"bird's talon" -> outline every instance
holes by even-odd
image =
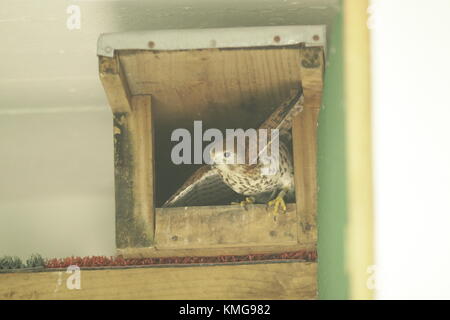
[[[276,198],[272,200],[267,203],[267,208],[273,206],[273,210],[272,212],[274,216],[274,220],[275,220],[279,213],[279,209],[283,210],[281,211],[285,213],[287,208],[285,202],[282,196],[277,196]]]
[[[246,198],[242,201],[238,202],[233,202],[230,204],[235,204],[235,205],[239,204],[241,208],[244,208],[245,210],[249,210],[248,209],[247,205],[256,203],[255,202],[255,198],[253,197],[244,197]]]

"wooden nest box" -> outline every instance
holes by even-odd
[[[317,233],[316,219],[317,203],[316,162],[316,130],[322,95],[325,36],[325,26],[289,26],[279,27],[149,31],[101,35],[98,42],[99,72],[114,118],[115,195],[116,199],[116,239],[118,254],[128,257],[242,255],[257,253],[277,253],[316,249]],[[277,106],[289,96],[291,89],[302,85],[304,96],[304,110],[293,119],[293,150],[296,192],[296,203],[289,204],[286,212],[275,221],[263,205],[251,205],[247,211],[238,205],[172,208],[161,208],[161,204],[197,169],[197,165],[174,165],[170,157],[174,143],[170,139],[172,131],[177,128],[192,129],[194,120],[202,120],[204,128],[255,128],[266,119]]]

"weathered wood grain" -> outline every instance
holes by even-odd
[[[156,228],[154,246],[147,248],[120,248],[117,253],[128,258],[137,257],[194,256],[239,255],[257,253],[278,253],[302,250],[315,250],[315,244],[309,242],[304,244],[298,242],[298,224],[296,204],[287,204],[287,213],[278,215],[276,222],[271,211],[264,205],[249,205],[246,210],[238,205],[228,206],[217,206],[170,208],[156,208]],[[301,228],[300,232],[304,232]]]
[[[112,58],[99,56],[99,73],[101,81],[105,90],[108,101],[114,113],[131,112],[131,96],[127,82],[123,73],[123,70],[117,57]]]
[[[283,263],[193,267],[173,267],[145,268],[114,270],[81,270],[81,290],[68,290],[65,285],[68,274],[55,272],[0,274],[0,299],[224,299],[317,299],[317,263],[297,262]],[[58,279],[62,279],[62,284],[58,286]]]
[[[323,85],[323,72],[324,68],[323,49],[313,47],[301,49],[301,65],[300,70],[304,95],[304,110],[294,118],[292,131],[293,139],[293,150],[297,212],[299,220],[298,229],[299,242],[305,244],[316,244],[317,240],[317,227],[316,222],[317,206],[317,135],[318,117],[321,105],[321,100]]]
[[[295,204],[289,204],[285,214],[280,214],[275,222],[271,210],[267,210],[265,205],[249,205],[247,210],[238,205],[210,207],[170,208],[157,209],[156,216],[156,245],[158,249],[189,248],[209,248],[241,246],[259,246],[280,244],[281,245],[291,245],[297,243],[297,221]]]
[[[297,214],[299,221],[299,227],[298,234],[300,243],[315,243],[317,240],[317,227],[316,223],[317,205],[317,176],[316,153],[317,149],[316,142],[316,133],[318,113],[318,109],[310,108],[306,108],[303,112],[294,119],[293,124],[293,138],[295,142],[293,146],[294,154],[294,173],[297,207]]]
[[[133,144],[135,157],[134,184],[133,188],[134,200],[134,215],[138,217],[138,220],[143,222],[144,232],[149,239],[153,240],[154,236],[155,222],[155,205],[154,192],[155,188],[154,149],[153,110],[152,112],[151,96],[147,95],[137,95],[132,97],[132,103],[133,117],[135,128],[133,136],[134,140]]]
[[[324,57],[323,47],[311,47],[301,49],[301,60],[300,69],[302,85],[305,97],[305,108],[313,108],[320,109],[321,103],[321,99],[323,88]]]
[[[284,244],[264,245],[243,246],[225,247],[196,248],[188,249],[183,248],[163,249],[159,249],[155,246],[144,248],[127,248],[117,249],[117,254],[125,258],[168,257],[193,257],[233,255],[237,256],[241,255],[281,253],[290,252],[294,252],[303,250],[308,251],[312,251],[316,249],[316,244],[305,244],[297,243],[288,245]]]
[[[116,216],[116,244],[118,248],[131,247],[148,247],[153,243],[154,233],[154,158],[152,109],[150,96],[140,95],[131,97],[132,110],[128,113],[118,112],[114,113],[115,172]]]

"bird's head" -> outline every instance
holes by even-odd
[[[210,149],[210,153],[211,163],[216,166],[230,166],[235,165],[239,163],[238,159],[239,159],[237,150],[235,146],[226,146],[221,142],[219,142]]]
[[[248,170],[256,165],[254,164],[249,165],[248,149],[239,144],[235,139],[233,144],[228,141],[224,143],[220,141],[213,145],[210,150],[210,154],[211,164],[220,170],[225,171],[231,170],[236,171]]]
[[[217,141],[211,148],[209,152],[211,159],[211,164],[218,166],[224,166],[246,165],[246,149],[242,146],[238,146],[238,140],[234,139],[229,141]]]

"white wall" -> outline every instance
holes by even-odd
[[[378,299],[400,298],[450,298],[450,79],[450,0],[373,0],[373,17],[373,119],[375,178],[376,247]]]

